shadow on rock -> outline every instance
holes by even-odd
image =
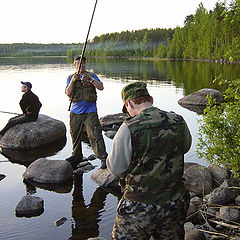
[[[66,143],[66,138],[64,138],[59,141],[50,144],[44,145],[40,147],[35,149],[25,150],[10,149],[6,148],[1,148],[1,154],[7,158],[8,158],[10,162],[14,163],[18,163],[27,167],[38,158],[42,158],[55,155],[61,150],[63,149]]]

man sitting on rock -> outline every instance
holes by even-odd
[[[37,96],[31,91],[32,85],[30,82],[21,82],[22,86],[21,87],[21,91],[24,93],[19,103],[23,114],[21,114],[17,116],[10,119],[7,124],[0,132],[0,140],[6,132],[7,130],[16,125],[19,124],[27,122],[32,122],[37,120],[40,109],[42,105]]]

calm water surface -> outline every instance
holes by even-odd
[[[22,164],[16,163],[11,159],[0,155],[0,173],[7,176],[0,183],[0,210],[1,214],[0,223],[0,239],[12,239],[39,240],[43,239],[60,240],[69,239],[82,240],[96,236],[100,236],[109,239],[116,212],[117,198],[111,194],[104,191],[89,179],[94,170],[83,175],[83,179],[77,179],[71,187],[64,189],[52,191],[43,189],[39,187],[34,188],[23,183],[22,175],[27,167]],[[193,143],[191,149],[185,156],[185,162],[195,162],[206,165],[205,161],[197,158],[195,153],[198,128],[197,120],[201,120],[201,116],[178,105],[177,101],[185,95],[205,87],[219,88],[213,85],[212,81],[217,75],[222,74],[227,78],[234,78],[239,77],[239,65],[223,65],[212,63],[165,61],[145,61],[102,59],[93,59],[88,62],[88,69],[93,69],[104,83],[105,91],[98,91],[98,109],[99,117],[120,112],[122,107],[120,90],[128,83],[135,80],[143,80],[147,82],[150,94],[154,97],[154,105],[164,110],[173,111],[182,115],[188,124],[193,137]],[[20,81],[30,81],[33,85],[33,92],[38,95],[43,105],[40,113],[63,121],[67,129],[67,141],[64,147],[54,155],[50,154],[49,159],[63,160],[71,155],[71,140],[69,132],[69,114],[68,109],[69,101],[64,92],[67,76],[73,72],[73,66],[64,59],[42,58],[40,59],[0,59],[0,82],[1,86],[0,105],[0,111],[21,112],[18,103],[22,95]],[[15,209],[21,198],[28,194],[40,197],[44,200],[44,213],[37,217],[23,218],[15,217]],[[8,120],[12,115],[0,113],[0,128],[4,127]],[[89,156],[93,152],[88,145],[84,144],[83,148],[84,156]],[[67,220],[63,225],[56,227],[53,223],[64,216]],[[104,136],[108,153],[111,149],[112,141]],[[92,162],[97,168],[101,165],[99,159]],[[18,157],[24,159],[24,154]]]

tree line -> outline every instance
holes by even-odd
[[[67,53],[70,49],[79,48],[79,44],[74,43],[68,44],[61,44],[63,43],[57,44],[54,43],[50,44],[46,44],[26,43],[15,43],[11,44],[0,44],[0,56],[3,57],[21,57],[42,56],[66,56]]]
[[[128,31],[117,33],[105,34],[94,38],[88,45],[87,55],[93,56],[138,57],[152,57],[163,58],[186,59],[213,59],[227,60],[231,62],[235,60],[240,62],[240,0],[232,0],[230,4],[223,2],[217,2],[213,10],[207,11],[201,2],[193,15],[186,16],[183,27],[177,27],[174,29],[144,29],[132,32]],[[67,54],[71,55],[71,51]]]
[[[162,58],[185,59],[206,59],[235,61],[240,61],[240,0],[233,0],[228,4],[225,2],[217,2],[213,10],[207,11],[201,2],[194,14],[186,16],[183,27],[177,27],[174,29],[163,29],[159,28],[153,29],[144,29],[132,31],[125,31],[105,34],[94,37],[91,41],[89,40],[87,45],[86,56],[104,57],[108,56],[115,57],[147,57]],[[0,56],[63,56],[72,57],[80,53],[83,45],[82,43],[62,44],[41,44],[18,43],[14,44],[0,44]]]

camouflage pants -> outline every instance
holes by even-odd
[[[153,239],[160,240],[184,240],[184,225],[186,217],[187,210],[189,205],[189,194],[187,193],[183,198],[175,201],[169,201],[163,204],[159,205],[151,205],[133,201],[124,199],[122,198],[119,203],[118,207],[118,211],[113,228],[111,238],[113,240],[148,240],[152,236]]]

